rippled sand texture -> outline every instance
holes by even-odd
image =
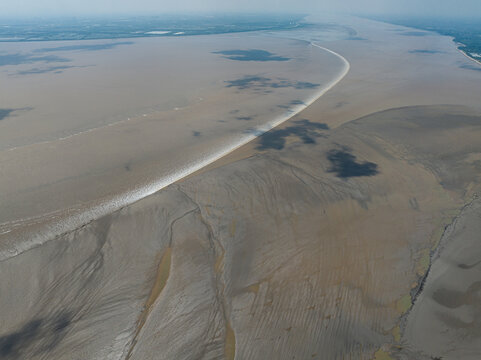
[[[449,40],[438,35],[414,36],[409,29],[349,18],[349,24],[358,32],[354,38],[324,44],[351,61],[351,71],[339,85],[296,117],[198,173],[155,194],[89,224],[0,262],[1,319],[0,356],[7,359],[294,359],[434,359],[458,359],[467,354],[450,350],[454,348],[478,353],[479,329],[476,325],[478,270],[474,247],[479,219],[476,195],[480,191],[481,111],[478,106],[481,72],[463,68],[466,61]],[[446,345],[446,329],[464,339],[461,346]],[[415,52],[427,48],[441,51],[443,55]],[[453,271],[468,271],[462,282]],[[433,253],[441,240],[439,256]]]
[[[419,294],[415,304],[406,319],[406,330],[402,341],[409,345],[406,358],[430,359],[429,355],[444,359],[479,359],[481,352],[481,313],[480,272],[481,212],[480,199],[478,197],[463,209],[453,223],[446,229],[439,248],[433,256],[433,264],[425,281],[423,289]]]

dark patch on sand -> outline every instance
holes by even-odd
[[[29,64],[39,62],[49,63],[58,62],[69,62],[72,60],[54,55],[40,56],[36,56],[32,54],[23,54],[17,53],[15,54],[10,54],[0,55],[0,66],[14,65]]]
[[[258,146],[257,144],[257,149],[262,150],[271,149],[280,150],[285,147],[286,138],[292,135],[296,136],[301,139],[304,144],[316,144],[316,138],[323,136],[321,131],[330,129],[326,124],[312,122],[306,119],[301,120],[293,121],[294,125],[281,129],[275,129],[265,133],[260,136]]]
[[[127,41],[125,42],[108,43],[100,44],[93,44],[81,45],[83,44],[75,45],[63,46],[48,48],[43,48],[34,50],[34,52],[44,52],[67,51],[95,51],[111,49],[123,45],[130,45],[135,43],[131,41]]]
[[[201,136],[201,132],[197,131],[192,131],[192,135],[195,137],[197,137]]]
[[[237,116],[236,118],[237,120],[248,121],[253,119],[253,117],[251,116]]]
[[[365,161],[361,163],[356,161],[356,156],[353,155],[351,149],[344,147],[340,150],[336,149],[330,150],[327,154],[327,158],[331,163],[332,167],[327,171],[331,172],[336,173],[336,176],[341,178],[360,177],[373,176],[378,174],[378,168],[377,164],[370,162]]]
[[[39,352],[46,352],[50,351],[58,345],[72,321],[72,313],[68,312],[62,312],[57,315],[49,319],[35,319],[27,323],[18,330],[0,337],[0,357],[7,359],[15,359],[22,358],[22,353],[35,344]]]
[[[239,79],[226,81],[228,88],[233,87],[237,88],[240,90],[250,89],[259,91],[271,88],[287,88],[289,87],[297,89],[313,89],[317,88],[320,84],[313,83],[309,82],[305,82],[293,81],[282,78],[273,79],[260,76],[254,76],[248,75]]]
[[[269,61],[286,61],[290,60],[290,58],[278,56],[268,51],[256,49],[249,50],[227,50],[214,52],[214,54],[220,54],[225,56],[223,57],[231,60],[242,61],[260,61],[264,62]]]

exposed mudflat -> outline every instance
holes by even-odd
[[[402,341],[407,347],[401,353],[405,358],[430,359],[434,358],[449,359],[479,359],[481,352],[481,298],[480,291],[481,287],[480,272],[481,256],[480,252],[481,232],[481,208],[479,196],[463,209],[453,223],[446,229],[439,247],[433,257],[433,264],[426,279],[424,286],[406,319],[406,328]]]
[[[351,18],[349,25],[359,32],[356,39],[335,41],[328,46],[349,59],[352,70],[339,85],[296,117],[187,179],[111,214],[0,262],[0,359],[216,359],[474,359],[480,356],[479,291],[479,199],[481,175],[481,111],[478,105],[481,73],[460,67],[465,59],[446,38],[432,34],[421,37],[409,34],[410,29]],[[444,56],[409,51],[424,48],[444,52]]]

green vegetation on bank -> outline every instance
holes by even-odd
[[[442,18],[410,17],[371,17],[372,19],[387,22],[394,24],[416,28],[424,30],[436,32],[440,34],[453,37],[454,41],[459,44],[458,47],[474,59],[481,60],[481,19],[463,19],[459,18],[455,19]]]
[[[2,18],[0,13],[0,42],[75,40],[111,39],[163,36],[176,36],[203,35],[252,31],[261,30],[287,30],[307,26],[302,21],[305,16],[294,14],[227,14],[205,15],[163,15],[120,17],[95,16],[89,17],[35,18]]]

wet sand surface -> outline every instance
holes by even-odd
[[[479,358],[479,270],[476,246],[479,236],[479,199],[481,172],[481,111],[479,103],[481,73],[464,67],[469,60],[462,56],[448,38],[432,34],[419,37],[406,28],[351,18],[338,21],[358,31],[354,37],[322,44],[348,58],[352,70],[335,88],[295,117],[201,171],[154,194],[88,224],[0,261],[1,320],[0,357],[7,359],[346,359],[432,359]],[[427,54],[419,49],[442,52]]]
[[[455,220],[446,230],[441,240],[440,246],[434,255],[432,260],[433,264],[426,279],[423,289],[406,319],[406,327],[403,342],[407,344],[407,358],[429,359],[435,357],[443,359],[478,359],[481,353],[481,292],[480,268],[481,260],[480,248],[481,236],[481,206],[479,197],[476,198],[466,206]]]
[[[168,177],[180,169],[202,161],[210,155],[276,119],[290,116],[343,71],[344,63],[336,56],[309,43],[258,34],[174,38],[158,38],[113,42],[116,46],[91,50],[87,46],[107,46],[109,42],[74,42],[67,49],[85,47],[80,50],[64,50],[70,42],[8,43],[4,62],[17,60],[17,65],[4,65],[2,99],[11,111],[1,120],[0,143],[0,221],[6,231],[48,216],[58,218],[67,210],[71,212],[114,201],[118,198],[129,198],[130,194]],[[73,67],[56,72],[18,74],[25,68],[55,64],[59,61]],[[244,55],[232,58],[219,52],[237,51]]]

